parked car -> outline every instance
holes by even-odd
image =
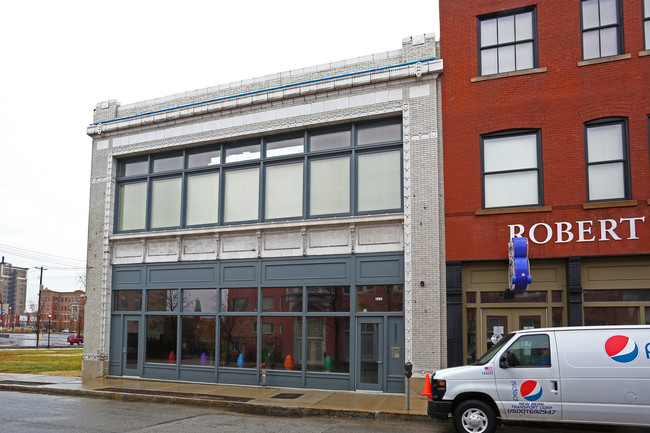
[[[75,343],[79,345],[83,343],[83,334],[74,334],[67,337],[67,342],[71,344],[71,345],[75,344]]]

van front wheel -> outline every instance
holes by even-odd
[[[457,433],[493,433],[496,429],[496,416],[494,411],[490,405],[480,400],[469,400],[460,404],[453,412],[453,420]]]

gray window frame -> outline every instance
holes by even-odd
[[[515,46],[531,42],[533,43],[533,69],[538,67],[538,41],[537,26],[536,7],[533,6],[483,15],[477,17],[477,38],[478,60],[478,76],[493,75],[503,73],[502,71],[497,71],[496,73],[484,74],[482,70],[482,53],[484,50],[498,48],[508,46]],[[482,47],[481,23],[487,20],[509,16],[514,16],[527,12],[532,12],[532,39],[528,39],[500,44],[497,41],[497,44]],[[527,70],[532,68],[517,69],[515,60],[515,67],[514,71]],[[497,67],[498,69],[498,60]]]
[[[644,40],[644,50],[650,50],[650,1],[646,0],[642,0],[642,5],[643,17],[642,21]],[[646,5],[648,7],[646,10]]]
[[[485,134],[480,137],[481,176],[482,209],[501,209],[519,207],[531,207],[542,206],[544,202],[543,177],[542,142],[540,129],[516,129]],[[486,207],[486,193],[485,178],[489,175],[530,171],[533,169],[528,168],[508,170],[485,172],[485,156],[484,145],[485,141],[490,139],[516,136],[533,135],[534,133],[536,140],[537,169],[535,169],[537,172],[537,203],[533,204],[517,205],[512,205],[497,207]]]
[[[608,117],[585,122],[583,131],[584,139],[585,165],[585,173],[587,201],[591,203],[598,202],[604,202],[622,200],[629,200],[631,196],[630,156],[629,149],[629,138],[628,119],[619,117]],[[622,159],[599,161],[593,163],[589,163],[588,146],[588,139],[587,132],[590,127],[604,126],[618,124],[622,125]],[[623,197],[616,197],[592,200],[590,196],[589,179],[589,167],[597,165],[610,164],[614,162],[623,162],[623,183],[624,193]]]
[[[113,232],[118,233],[151,232],[171,229],[234,225],[259,222],[297,220],[338,216],[398,213],[403,211],[403,193],[398,208],[359,212],[356,205],[358,192],[357,169],[356,162],[359,154],[371,152],[382,152],[398,150],[400,154],[400,171],[403,171],[403,139],[369,144],[357,145],[357,126],[394,124],[400,128],[400,137],[403,137],[403,126],[400,117],[392,117],[383,119],[323,128],[316,128],[291,134],[262,137],[237,141],[215,143],[199,148],[185,149],[181,151],[166,152],[121,159],[117,161],[117,170]],[[309,215],[310,196],[309,191],[310,160],[340,157],[347,156],[350,160],[350,204],[349,211],[344,213]],[[266,166],[285,164],[303,162],[303,207],[301,216],[274,219],[265,217],[265,200]],[[259,168],[259,180],[258,217],[253,220],[224,222],[225,205],[226,173],[235,170],[250,169]],[[216,223],[190,225],[186,223],[187,215],[188,178],[193,175],[219,173],[218,219]],[[176,226],[152,228],[152,185],[156,180],[181,177],[180,225]],[[119,230],[120,196],[120,186],[139,182],[146,182],[145,227],[141,229]],[[350,130],[350,146],[314,151],[309,151],[309,139],[312,134]],[[298,138],[302,136],[303,152],[267,157],[267,141],[285,138]],[[260,158],[225,163],[226,148],[231,149],[240,145],[248,145],[259,142],[261,150]],[[220,154],[220,164],[188,168],[188,155],[207,150],[218,150]],[[182,169],[159,172],[153,172],[153,159],[182,154]],[[147,169],[128,176],[124,175],[126,163],[145,163]],[[403,190],[403,177],[400,177],[400,190]]]
[[[617,22],[614,24],[604,25],[600,25],[597,27],[592,27],[588,29],[585,29],[583,21],[583,5],[585,1],[591,1],[589,0],[580,0],[580,17],[581,39],[581,56],[583,61],[592,60],[609,57],[622,54],[624,53],[624,42],[623,19],[622,2],[619,0],[614,0],[616,4]],[[587,32],[598,30],[599,33],[603,30],[609,28],[616,28],[617,38],[617,53],[609,56],[603,56],[602,54],[597,57],[585,58],[584,49],[584,39],[583,35]],[[601,39],[599,35],[599,52],[601,51]],[[599,5],[601,0],[597,0]]]

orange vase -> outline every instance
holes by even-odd
[[[291,355],[287,355],[287,356],[285,359],[284,366],[286,370],[292,370],[294,367],[294,363]]]

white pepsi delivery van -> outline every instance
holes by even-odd
[[[437,370],[431,378],[432,397],[428,402],[428,414],[432,417],[446,420],[451,413],[456,430],[460,433],[491,433],[495,431],[497,419],[520,422],[524,421],[650,426],[650,326],[633,326],[571,327],[522,330],[507,335],[491,348],[473,365]]]

